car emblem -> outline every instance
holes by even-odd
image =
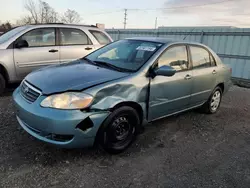
[[[24,90],[24,93],[28,93],[29,92],[29,88],[27,86]]]

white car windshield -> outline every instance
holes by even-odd
[[[0,36],[0,44],[1,44],[7,41],[13,37],[20,32],[26,29],[28,27],[26,26],[20,26],[22,27],[18,27],[11,30],[7,32]]]
[[[98,64],[103,64],[103,63],[125,70],[132,71],[136,71],[149,60],[150,57],[163,45],[162,43],[145,41],[139,40],[122,40],[115,42],[108,45],[92,53],[86,57],[88,59]]]

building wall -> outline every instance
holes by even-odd
[[[189,41],[200,42],[208,46],[214,50],[222,59],[224,63],[228,64],[232,69],[232,77],[250,80],[250,28],[243,29],[239,28],[223,27],[206,28],[208,27],[200,28],[193,28],[191,27],[187,28],[183,27],[177,28],[162,28],[154,29],[120,29],[122,30],[110,29],[106,30],[114,40],[124,39],[125,38],[141,36],[156,37],[163,37],[176,39]]]

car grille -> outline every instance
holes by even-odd
[[[40,95],[41,93],[40,91],[36,89],[32,86],[26,82],[24,82],[26,81],[22,82],[20,90],[22,92],[20,92],[23,97],[24,98],[29,102],[33,103],[34,102],[35,102]]]

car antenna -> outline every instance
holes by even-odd
[[[184,40],[189,36],[191,35],[189,34],[187,35],[182,39]],[[193,28],[190,32],[190,33],[194,31],[196,28]]]

